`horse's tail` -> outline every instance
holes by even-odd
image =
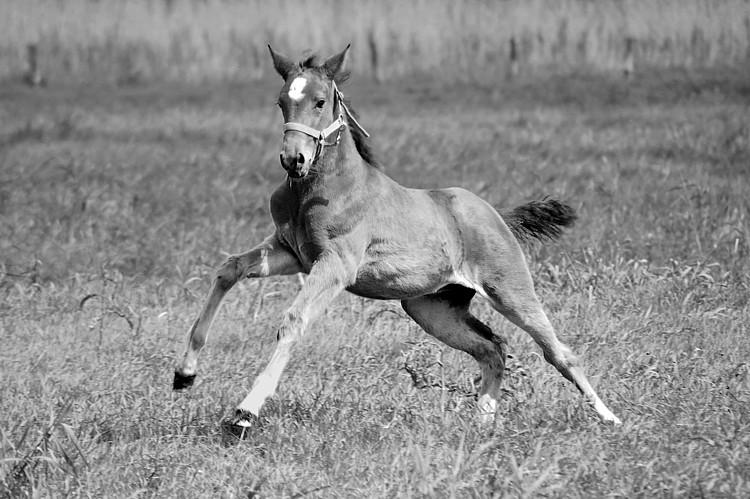
[[[517,240],[521,243],[529,246],[536,240],[544,242],[555,240],[562,235],[563,228],[572,226],[577,218],[575,211],[571,206],[552,198],[545,198],[540,201],[532,201],[511,209],[498,209],[500,214]]]

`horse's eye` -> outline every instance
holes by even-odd
[[[318,109],[322,109],[324,107],[325,103],[325,101],[324,100],[319,100],[316,104],[316,106]]]

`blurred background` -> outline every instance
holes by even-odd
[[[26,74],[28,80],[71,81],[102,81],[125,85],[153,81],[260,80],[273,69],[267,62],[266,43],[295,56],[309,47],[329,54],[352,42],[354,72],[382,82],[421,73],[446,81],[486,82],[520,73],[621,71],[627,75],[648,68],[722,68],[747,65],[750,54],[750,4],[745,0],[564,0],[551,2],[543,0],[460,0],[442,1],[360,0],[284,0],[271,3],[259,0],[109,0],[4,0],[0,20],[0,81]]]

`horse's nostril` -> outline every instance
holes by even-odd
[[[280,157],[280,162],[283,167],[285,164],[285,160],[284,153],[282,152],[279,157]]]
[[[303,154],[301,153],[299,153],[297,159],[298,164],[304,164],[305,162],[305,158]]]

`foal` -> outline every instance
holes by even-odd
[[[189,333],[186,354],[175,369],[174,390],[191,386],[196,375],[197,359],[223,297],[239,279],[302,273],[309,274],[300,292],[281,319],[274,355],[238,408],[233,424],[246,427],[274,392],[289,358],[292,345],[303,335],[307,326],[343,289],[367,298],[400,300],[406,313],[430,334],[451,347],[465,351],[479,361],[482,377],[477,403],[484,419],[492,419],[496,412],[506,357],[506,341],[470,313],[469,304],[477,293],[513,323],[530,334],[543,351],[545,359],[580,390],[605,422],[621,423],[594,392],[572,352],[559,341],[535,293],[532,280],[518,241],[555,238],[576,219],[571,207],[554,200],[529,203],[501,213],[472,193],[459,188],[424,190],[403,187],[384,174],[375,164],[365,133],[348,108],[336,85],[348,76],[343,69],[349,48],[323,62],[313,56],[297,64],[270,48],[275,69],[285,81],[278,100],[285,122],[280,160],[288,179],[271,195],[270,208],[276,230],[254,249],[228,258],[216,272],[208,298]]]

